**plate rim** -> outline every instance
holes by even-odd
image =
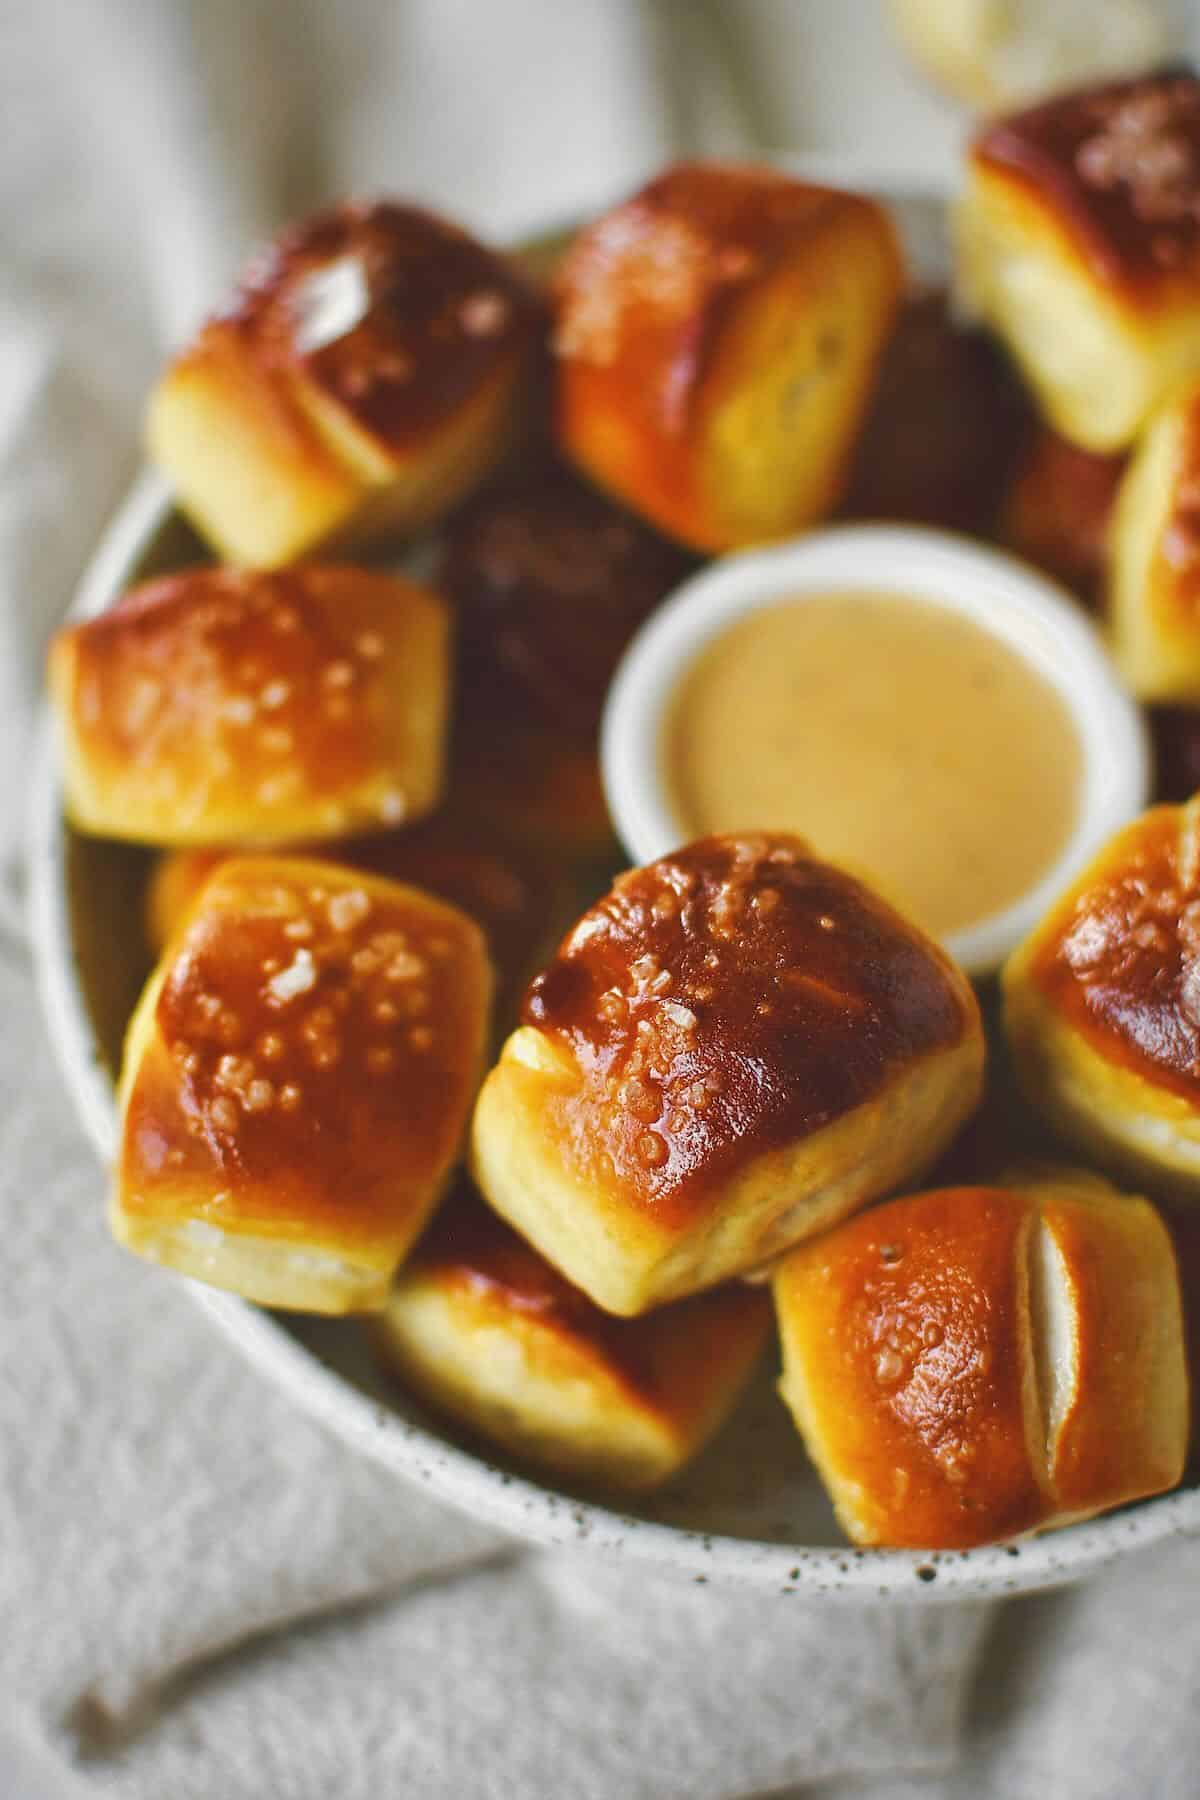
[[[1175,1538],[1200,1535],[1200,1487],[1180,1489],[1042,1536],[959,1551],[862,1549],[849,1545],[793,1545],[684,1528],[634,1516],[555,1490],[463,1448],[368,1396],[325,1364],[268,1312],[243,1299],[163,1269],[247,1361],[320,1425],[371,1461],[453,1507],[528,1542],[634,1557],[700,1581],[858,1601],[877,1598],[936,1601],[1035,1591],[1081,1579],[1132,1552]],[[49,699],[42,695],[35,728],[27,825],[27,915],[35,981],[53,1051],[87,1137],[107,1168],[116,1139],[115,1090],[100,1060],[79,981],[70,926],[58,743]],[[124,589],[139,551],[173,511],[172,493],[164,477],[143,468],[102,535],[64,619],[92,617]],[[808,178],[858,186],[893,199],[946,198],[946,190],[927,175],[868,166],[862,159],[790,153],[768,159]]]

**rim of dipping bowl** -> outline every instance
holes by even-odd
[[[988,974],[1005,959],[1113,832],[1139,813],[1148,803],[1150,762],[1145,728],[1136,704],[1120,682],[1097,633],[1076,602],[1048,579],[1013,557],[939,531],[921,528],[866,525],[818,530],[787,542],[725,556],[681,583],[631,641],[612,681],[602,721],[601,758],[606,799],[618,834],[636,864],[650,862],[697,835],[675,809],[666,768],[666,727],[682,680],[708,645],[738,620],[759,609],[832,594],[889,593],[950,612],[986,630],[1020,656],[1061,695],[1079,738],[1082,769],[1076,823],[1052,865],[1013,903],[941,939],[946,950],[972,975]]]

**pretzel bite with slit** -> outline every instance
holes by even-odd
[[[508,1453],[563,1476],[634,1490],[660,1485],[698,1452],[726,1419],[763,1349],[772,1325],[767,1293],[736,1284],[658,1310],[638,1320],[619,1320],[604,1312],[484,1206],[465,1182],[447,1201],[407,1261],[374,1335],[382,1355],[415,1395]]]
[[[1112,652],[1123,678],[1137,696],[1145,701],[1200,702],[1200,381],[1198,377],[1180,387],[1154,415],[1139,442],[1117,496],[1108,591],[1108,627]]]
[[[581,231],[562,263],[556,282],[557,431],[560,445],[589,477],[664,530],[697,549],[719,551],[793,533],[833,508],[844,486],[850,453],[903,280],[900,255],[887,213],[872,200],[799,182],[773,169],[683,163]]]
[[[1113,838],[1012,956],[1003,973],[1005,1025],[1014,1065],[1028,1098],[1064,1136],[1102,1163],[1129,1171],[1153,1185],[1200,1197],[1200,799],[1181,807],[1155,807]]]
[[[60,631],[51,646],[48,677],[62,743],[65,805],[72,824],[89,833],[163,846],[268,845],[334,838],[419,817],[436,803],[441,787],[448,695],[448,615],[440,597],[411,581],[351,567],[310,565],[281,573],[197,567],[137,587],[102,615]]]
[[[491,979],[482,933],[462,912],[415,889],[323,862],[263,856],[225,862],[213,875],[151,977],[129,1027],[120,1087],[120,1135],[111,1223],[119,1242],[148,1258],[265,1304],[329,1313],[379,1309],[396,1267],[426,1223],[456,1159],[486,1046]]]
[[[608,1311],[630,1316],[753,1268],[929,1166],[979,1098],[984,1052],[978,1009],[969,983],[938,947],[852,877],[813,858],[798,838],[765,835],[705,839],[624,876],[583,916],[526,994],[521,1027],[509,1038],[479,1097],[472,1132],[473,1172],[488,1202],[563,1273]]]
[[[926,1549],[962,1549],[1068,1523],[1175,1486],[1183,1472],[1188,1436],[1189,1396],[1179,1281],[1168,1231],[1150,1202],[1122,1195],[1094,1175],[1063,1168],[998,1186],[940,1189],[892,1200],[791,1252],[776,1270],[773,1285],[784,1357],[781,1391],[851,1540],[863,1545]]]
[[[512,442],[521,422],[543,327],[542,304],[511,265],[451,223],[410,205],[382,201],[338,205],[289,230],[250,265],[230,306],[210,320],[164,375],[150,400],[145,433],[151,458],[172,480],[179,503],[208,541],[229,561],[264,566],[284,564],[332,543],[358,546],[418,529],[444,514],[483,477]]]
[[[971,147],[968,185],[956,217],[958,271],[963,300],[1008,343],[1054,429],[1086,450],[1113,452],[1130,445],[1152,410],[1179,379],[1200,368],[1200,80],[1188,73],[1166,73],[1070,92],[984,126]]]

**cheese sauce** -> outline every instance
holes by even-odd
[[[831,593],[760,608],[713,639],[684,677],[666,728],[666,776],[677,816],[689,837],[757,828],[802,833],[819,854],[860,874],[935,937],[967,928],[1013,903],[1050,869],[1072,832],[1080,799],[1083,756],[1077,732],[1064,700],[1024,657],[986,630],[945,608],[895,594]]]

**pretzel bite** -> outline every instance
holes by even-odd
[[[901,260],[887,213],[870,199],[805,185],[771,170],[694,164],[676,166],[580,233],[566,256],[557,281],[557,418],[560,443],[586,474],[669,533],[699,549],[721,550],[790,534],[832,508],[845,482],[848,457],[901,286]]]
[[[847,517],[898,520],[969,532],[985,532],[991,527],[1029,422],[1029,401],[1008,360],[986,333],[967,329],[953,317],[944,290],[931,290],[905,297],[883,353],[870,404],[854,446],[848,490],[840,512]]]
[[[454,605],[457,625],[460,706],[465,712],[497,706],[497,689],[516,717],[534,721],[594,749],[608,685],[630,638],[658,602],[696,566],[694,559],[585,483],[560,461],[547,457],[494,484],[470,501],[448,524],[437,586]]]
[[[413,886],[462,910],[482,928],[497,981],[497,1012],[515,1008],[531,973],[561,930],[568,891],[558,871],[530,853],[480,834],[474,825],[440,815],[407,830],[343,841],[328,852],[297,848],[295,854],[328,856],[346,868],[362,870]],[[148,885],[146,901],[147,940],[156,957],[175,933],[216,867],[235,853],[210,848],[169,852],[160,859]]]
[[[860,1545],[958,1549],[1061,1525],[1175,1486],[1183,1471],[1188,1435],[1188,1384],[1178,1277],[1168,1231],[1149,1202],[1120,1194],[1097,1177],[1067,1169],[998,1187],[945,1188],[893,1200],[792,1251],[776,1270],[773,1285],[784,1355],[783,1394],[850,1538]]]
[[[969,183],[957,217],[958,259],[963,299],[1002,335],[1022,366],[1052,426],[1088,451],[1111,452],[1128,446],[1156,404],[1179,378],[1200,367],[1200,80],[1173,72],[1067,94],[984,127],[972,146]]]
[[[452,787],[455,808],[533,847],[584,857],[607,855],[615,846],[603,791],[597,749],[600,718],[609,682],[630,637],[661,598],[696,566],[694,559],[584,483],[562,462],[547,456],[480,493],[449,524],[437,583],[456,608],[458,654]]]
[[[441,782],[448,681],[448,619],[443,601],[409,581],[356,568],[309,566],[275,574],[198,567],[140,586],[99,617],[59,632],[50,649],[49,678],[63,745],[65,803],[72,822],[85,832],[161,845],[270,844],[330,838],[417,817],[436,803]]]
[[[111,1224],[118,1240],[142,1255],[265,1304],[331,1313],[379,1308],[397,1264],[426,1223],[455,1159],[480,1070],[486,1036],[491,977],[481,932],[463,913],[414,889],[318,861],[262,857],[228,861],[215,873],[151,978],[129,1027],[120,1090],[121,1126]]]
[[[1113,839],[1012,956],[1004,971],[1005,1025],[1016,1069],[1029,1098],[1063,1134],[1096,1158],[1151,1181],[1200,1196],[1200,800],[1183,807],[1155,807]]]
[[[1089,606],[1098,605],[1108,563],[1108,539],[1115,502],[1125,465],[1125,457],[1084,451],[1044,425],[1031,434],[1004,500],[1000,525],[1000,540],[1016,553],[1047,572]]]
[[[447,511],[489,468],[514,435],[540,334],[542,307],[511,266],[453,225],[409,205],[381,202],[335,206],[285,233],[248,270],[229,308],[209,321],[169,369],[150,398],[147,448],[174,484],[179,503],[207,539],[230,561],[266,566],[283,564],[332,541],[358,544],[418,528]]]
[[[1139,699],[1200,702],[1200,377],[1182,385],[1154,415],[1137,447],[1119,491],[1113,525],[1108,607],[1111,648],[1121,674]]]
[[[527,992],[522,1021],[483,1086],[473,1124],[473,1167],[486,1199],[560,1270],[608,1311],[631,1316],[754,1267],[903,1181],[932,1162],[979,1097],[984,1045],[976,1003],[966,979],[933,943],[853,878],[814,859],[795,837],[765,836],[708,838],[624,876],[583,917]]]
[[[444,1205],[403,1269],[375,1335],[386,1360],[416,1395],[508,1452],[562,1475],[629,1489],[645,1489],[665,1481],[696,1454],[727,1416],[764,1346],[772,1320],[766,1291],[737,1284],[661,1309],[639,1320],[618,1320],[601,1310],[483,1205],[465,1182]]]

